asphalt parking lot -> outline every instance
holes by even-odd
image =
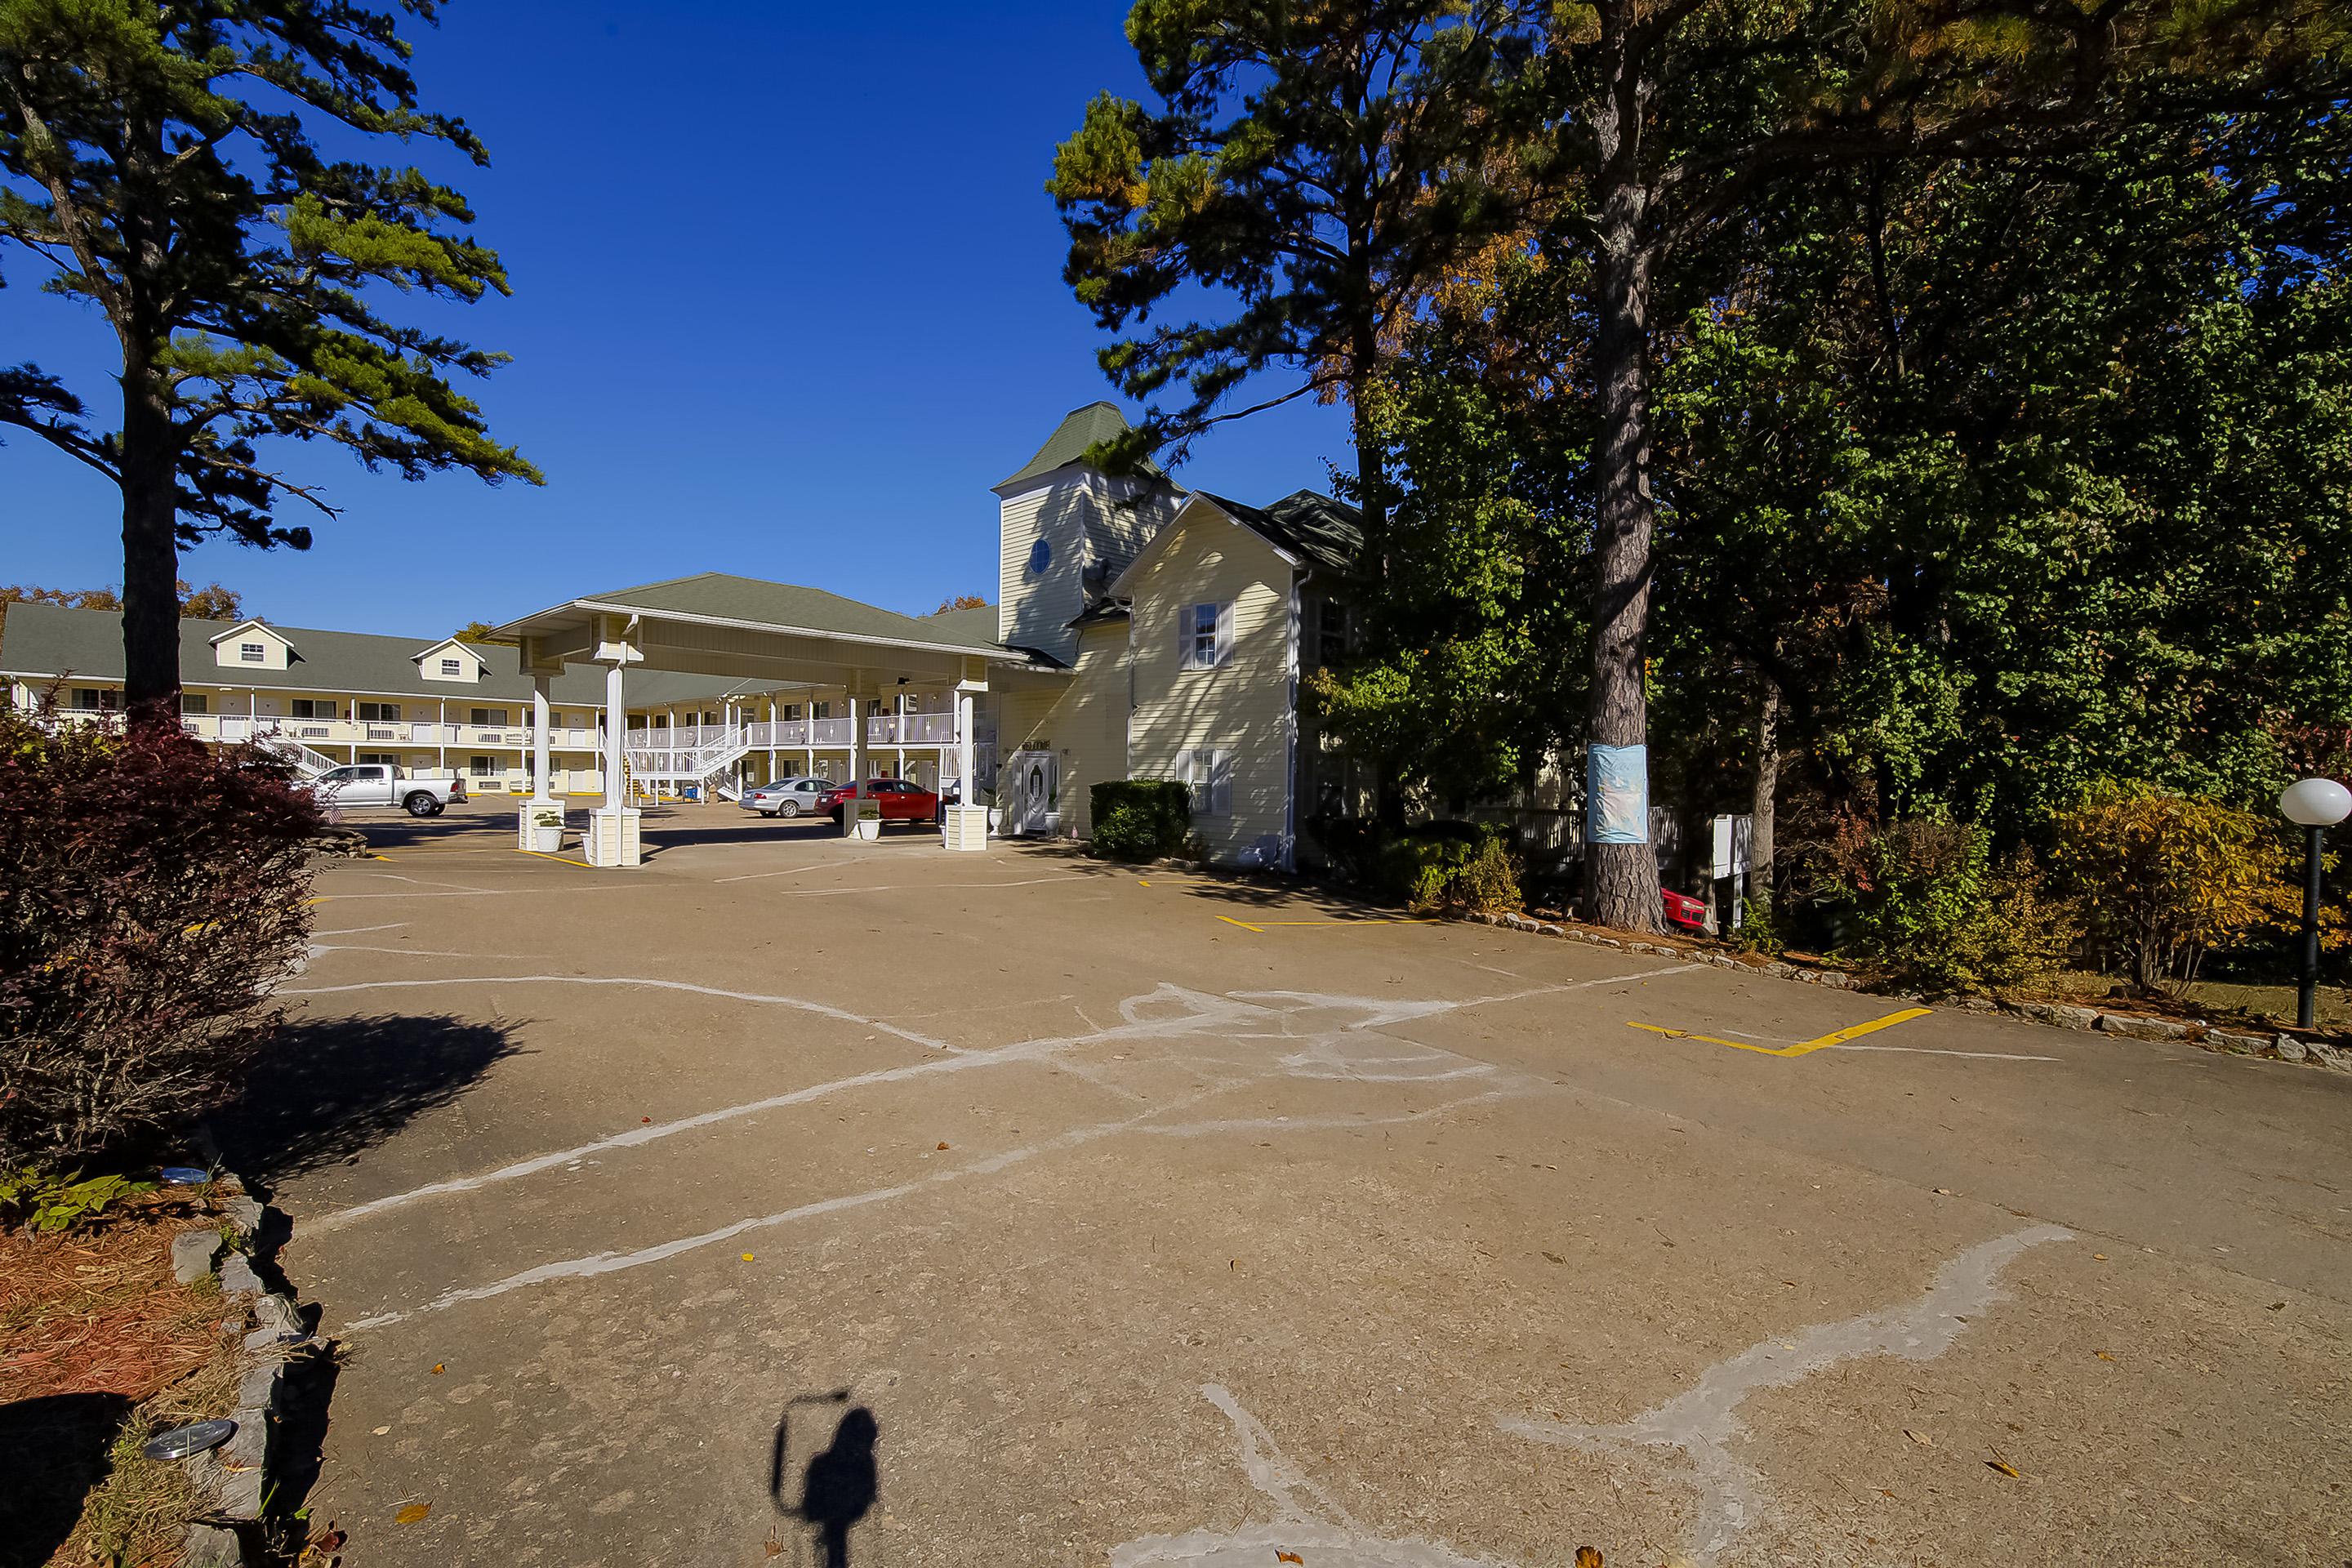
[[[352,1564],[603,1563],[1555,1565],[1589,1542],[1612,1563],[2352,1563],[2352,1079],[2300,1068],[1894,1003],[1469,925],[1408,922],[1297,890],[1105,865],[1053,847],[952,857],[919,833],[867,845],[719,807],[649,817],[646,868],[612,873],[511,850],[511,812],[481,803],[439,820],[365,824],[382,858],[327,864],[278,1091],[228,1131],[297,1222],[286,1265],[348,1348],[311,1516],[345,1526]]]

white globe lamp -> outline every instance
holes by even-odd
[[[2301,934],[2298,986],[2298,1026],[2314,1027],[2319,953],[2318,920],[2322,893],[2324,837],[2326,828],[2352,815],[2352,791],[2332,778],[2310,777],[2289,785],[2279,796],[2279,807],[2286,818],[2306,829],[2305,900]]]

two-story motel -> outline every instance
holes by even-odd
[[[368,761],[464,773],[473,792],[535,793],[536,757],[546,756],[546,795],[608,797],[702,789],[730,795],[745,784],[788,776],[898,776],[934,788],[960,786],[967,767],[1009,833],[1086,837],[1090,784],[1103,780],[1156,776],[1189,782],[1201,846],[1216,861],[1271,866],[1295,865],[1307,816],[1360,811],[1371,781],[1314,732],[1299,703],[1302,674],[1346,649],[1348,591],[1361,538],[1352,509],[1304,490],[1261,509],[1181,489],[1161,478],[1113,479],[1085,461],[1090,446],[1124,426],[1113,405],[1097,403],[1067,415],[1033,458],[996,486],[1000,551],[997,605],[915,618],[810,588],[719,573],[592,593],[498,628],[505,641],[404,638],[248,621],[181,623],[184,723],[205,741],[263,740],[317,766]],[[97,718],[121,706],[122,655],[118,616],[24,603],[8,609],[0,664],[17,706],[33,709],[49,693],[68,718]],[[615,756],[627,777],[607,791]]]

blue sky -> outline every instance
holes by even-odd
[[[432,150],[415,159],[464,190],[508,266],[515,295],[467,309],[390,308],[513,353],[515,363],[476,389],[498,433],[547,472],[543,489],[446,474],[415,484],[369,473],[330,447],[278,447],[288,469],[323,481],[343,515],[313,521],[318,542],[305,554],[208,543],[188,554],[182,574],[241,589],[248,609],[283,622],[401,634],[441,633],[477,616],[495,622],[578,594],[714,569],[808,584],[916,614],[959,592],[994,593],[995,503],[987,488],[1024,462],[1066,408],[1113,395],[1093,362],[1103,337],[1061,281],[1062,230],[1043,186],[1054,148],[1097,90],[1141,91],[1118,1],[881,7],[454,0],[438,28],[417,31],[416,71],[426,105],[464,116],[490,146],[486,172]],[[110,485],[32,437],[10,435],[0,451],[0,581],[79,587],[120,581],[119,501]],[[1247,500],[1322,486],[1346,439],[1339,410],[1296,405],[1223,427],[1199,446],[1183,479]],[[103,412],[114,396],[111,334],[95,313],[41,294],[23,253],[0,258],[0,359],[42,363]]]

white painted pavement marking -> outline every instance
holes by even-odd
[[[1910,1303],[1767,1339],[1707,1370],[1689,1391],[1620,1425],[1587,1425],[1516,1416],[1497,1417],[1500,1429],[1542,1442],[1594,1449],[1634,1445],[1682,1448],[1692,1466],[1699,1503],[1689,1548],[1701,1562],[1718,1554],[1767,1508],[1757,1471],[1731,1451],[1740,1429],[1738,1407],[1758,1390],[1789,1386],[1841,1362],[1878,1354],[1921,1362],[1939,1356],[1951,1346],[1967,1322],[2001,1298],[1998,1277],[2011,1261],[2032,1247],[2073,1237],[2072,1231],[2045,1224],[2021,1229],[1971,1247],[1942,1265],[1926,1293]]]
[[[1983,1059],[2042,1062],[2057,1062],[2063,1058],[2041,1055],[1881,1045],[1846,1044],[1830,1048],[1843,1051],[1874,1051],[1931,1055]]]
[[[1210,1384],[1200,1393],[1232,1422],[1239,1444],[1238,1463],[1248,1482],[1273,1505],[1276,1519],[1268,1524],[1244,1524],[1232,1531],[1200,1529],[1183,1534],[1144,1537],[1111,1549],[1109,1568],[1140,1568],[1167,1563],[1205,1568],[1273,1568],[1286,1557],[1322,1568],[1496,1568],[1494,1563],[1462,1557],[1442,1542],[1375,1537],[1283,1452],[1267,1431],[1223,1384]]]

